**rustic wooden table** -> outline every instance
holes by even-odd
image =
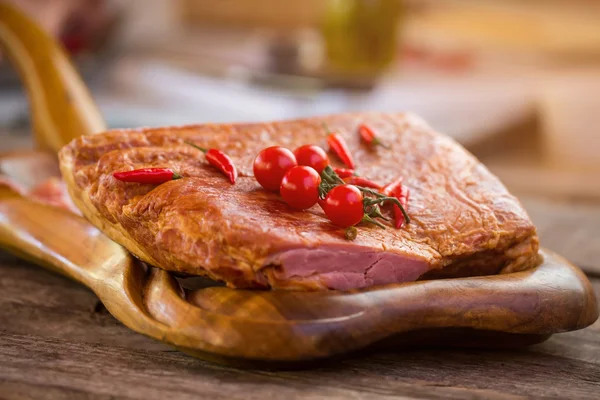
[[[167,346],[133,332],[115,320],[86,288],[0,251],[0,398],[17,399],[114,398],[243,398],[254,399],[277,398],[445,398],[520,398],[524,397],[585,398],[600,398],[600,322],[582,331],[556,335],[546,342],[526,349],[506,351],[491,351],[456,349],[409,348],[371,351],[348,358],[323,363],[307,370],[288,371],[240,370],[213,364],[189,357]],[[575,208],[557,203],[525,198],[524,202],[539,227],[543,242],[586,268],[598,293],[600,293],[600,207]]]
[[[556,335],[546,342],[526,349],[504,351],[428,348],[405,348],[370,351],[347,358],[323,363],[310,369],[290,371],[240,370],[195,359],[128,329],[112,317],[90,291],[78,284],[0,251],[0,399],[133,398],[156,399],[173,398],[224,398],[229,399],[310,398],[483,398],[487,399],[537,397],[580,399],[600,399],[600,321],[585,330]],[[594,199],[583,204],[564,199],[551,201],[542,196],[532,197],[509,186],[522,200],[537,226],[544,245],[568,258],[587,272],[596,290],[600,295],[600,203]],[[12,134],[0,139],[3,145],[12,143],[14,148],[29,148],[27,138]]]

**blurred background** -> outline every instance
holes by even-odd
[[[358,110],[411,111],[423,116],[435,129],[451,135],[479,157],[522,200],[538,226],[545,244],[582,265],[600,257],[600,3],[594,0],[443,0],[111,0],[9,0],[24,9],[64,43],[75,59],[111,128],[214,122],[261,121]],[[32,146],[27,101],[14,71],[0,55],[0,139],[3,151]]]

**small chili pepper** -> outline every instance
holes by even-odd
[[[343,179],[346,178],[350,177],[355,175],[355,171],[353,169],[337,168],[333,168],[333,169],[338,176]]]
[[[405,212],[408,208],[408,201],[410,192],[407,186],[401,186],[395,191],[395,196],[400,202]],[[401,209],[396,205],[394,205],[395,224],[395,228],[397,229],[401,228],[405,221],[405,216]]]
[[[378,145],[383,147],[389,150],[389,146],[385,144],[379,139],[374,130],[364,123],[359,126],[359,133],[363,141],[369,145]]]
[[[390,196],[396,197],[399,201],[402,207],[402,210],[398,205],[394,204],[393,208],[395,220],[395,226],[398,230],[407,219],[405,217],[405,213],[407,209],[409,194],[409,189],[405,186],[402,185],[403,180],[404,179],[400,178],[395,181],[385,186],[382,190],[383,194]]]
[[[377,184],[377,183],[370,180],[369,179],[357,176],[351,176],[351,177],[344,179],[346,183],[359,186],[376,189],[381,189],[381,185]]]
[[[401,186],[403,182],[403,178],[401,177],[386,185],[382,188],[382,193],[387,196],[392,196],[393,194],[397,189],[397,188]]]
[[[345,141],[342,136],[336,133],[331,133],[328,129],[324,123],[325,128],[328,133],[327,142],[331,150],[333,150],[340,159],[348,168],[355,169],[355,164],[347,145]]]
[[[190,142],[184,142],[188,144],[204,153],[207,161],[218,169],[226,175],[229,179],[232,185],[237,178],[238,174],[237,170],[231,158],[227,155],[221,151],[216,149],[206,149],[196,145]]]
[[[167,168],[145,168],[136,170],[117,172],[113,173],[113,175],[118,181],[147,184],[160,184],[171,180],[180,179],[180,175]]]

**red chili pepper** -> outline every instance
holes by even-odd
[[[370,145],[379,145],[385,148],[390,148],[380,140],[374,130],[364,123],[359,126],[359,133],[361,137],[364,142]]]
[[[347,145],[345,141],[342,136],[336,133],[331,133],[328,129],[324,123],[325,130],[329,133],[327,137],[327,142],[331,150],[333,150],[340,159],[348,168],[355,169],[355,164]]]
[[[363,187],[378,189],[378,190],[381,189],[381,185],[377,184],[377,183],[370,180],[369,179],[357,176],[352,176],[344,180],[346,183]]]
[[[403,180],[402,176],[396,180],[386,185],[382,188],[382,193],[387,196],[393,196],[393,194],[397,189],[397,188],[402,186]]]
[[[342,179],[350,177],[355,175],[355,171],[353,169],[337,168],[333,168],[334,172]]]
[[[180,179],[180,175],[167,168],[144,168],[135,170],[118,172],[113,173],[113,176],[117,179],[124,182],[128,182],[148,184],[160,184],[171,180]]]
[[[410,192],[407,186],[401,186],[395,190],[394,195],[400,202],[405,212],[407,211],[408,207],[408,201]],[[395,228],[397,229],[401,228],[405,221],[405,216],[401,209],[396,205],[394,205],[395,224]]]
[[[387,185],[382,189],[382,193],[387,196],[397,197],[405,212],[401,211],[403,210],[394,203],[393,208],[395,219],[395,226],[398,230],[402,226],[405,221],[405,217],[404,213],[408,210],[407,209],[409,194],[409,190],[406,186],[402,186],[403,178],[400,178],[395,181]]]
[[[234,184],[237,178],[238,174],[237,170],[231,158],[227,155],[219,150],[215,149],[206,149],[196,145],[190,142],[185,142],[188,144],[201,151],[205,154],[206,159],[210,164],[214,166],[226,175],[230,179],[231,184]]]

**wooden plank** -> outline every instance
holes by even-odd
[[[519,196],[537,228],[542,245],[560,254],[582,268],[588,273],[600,275],[600,205],[580,203],[565,200],[561,201],[529,196]]]
[[[169,351],[170,347],[140,335],[131,335],[131,331],[113,318],[99,302],[95,295],[86,288],[60,276],[31,265],[0,252],[0,329],[17,334],[28,334],[66,338],[70,340],[80,340],[100,344],[158,351]]]
[[[434,396],[438,398],[460,398],[470,392],[470,396],[492,398],[509,398],[513,397],[491,390],[474,388],[469,390],[440,382],[438,377],[433,385],[420,377],[416,379],[406,376],[397,375],[393,360],[386,356],[376,358],[365,368],[351,361],[307,371],[286,372],[244,371],[210,364],[178,353],[162,352],[157,353],[113,347],[106,347],[78,342],[69,342],[67,352],[61,339],[4,334],[0,342],[0,360],[2,364],[2,379],[42,386],[52,384],[56,387],[64,387],[72,391],[84,391],[94,395],[121,395],[132,398],[163,398],[173,393],[182,399],[203,397],[214,399],[315,398],[393,398],[398,395],[417,396]],[[404,369],[398,361],[398,369]]]
[[[45,385],[34,385],[29,382],[20,382],[4,380],[0,379],[0,394],[8,396],[1,398],[24,400],[37,400],[42,399],[65,400],[79,399],[80,400],[114,400],[114,396],[110,395],[97,395],[84,391],[76,390],[64,387],[58,387],[51,384]],[[123,396],[119,395],[119,399],[127,399]]]
[[[342,399],[365,398],[477,398],[506,399],[532,397],[594,398],[600,391],[600,322],[585,330],[555,336],[547,342],[525,350],[491,351],[452,349],[416,349],[380,350],[326,363],[309,370],[291,371],[238,370],[194,359],[128,330],[100,308],[96,308],[96,297],[80,285],[4,254],[0,254],[0,397],[24,399],[31,398],[105,398],[112,396],[127,398],[247,398],[252,399],[275,398],[337,398]],[[600,291],[600,280],[594,280],[595,289]]]
[[[502,164],[487,163],[488,168],[501,179],[506,186],[513,192],[520,192],[550,197],[576,197],[590,199],[596,202],[600,199],[600,175],[597,170],[592,170],[572,171],[555,167],[554,168],[543,165],[530,165],[518,162],[510,163],[509,160],[503,160]]]

